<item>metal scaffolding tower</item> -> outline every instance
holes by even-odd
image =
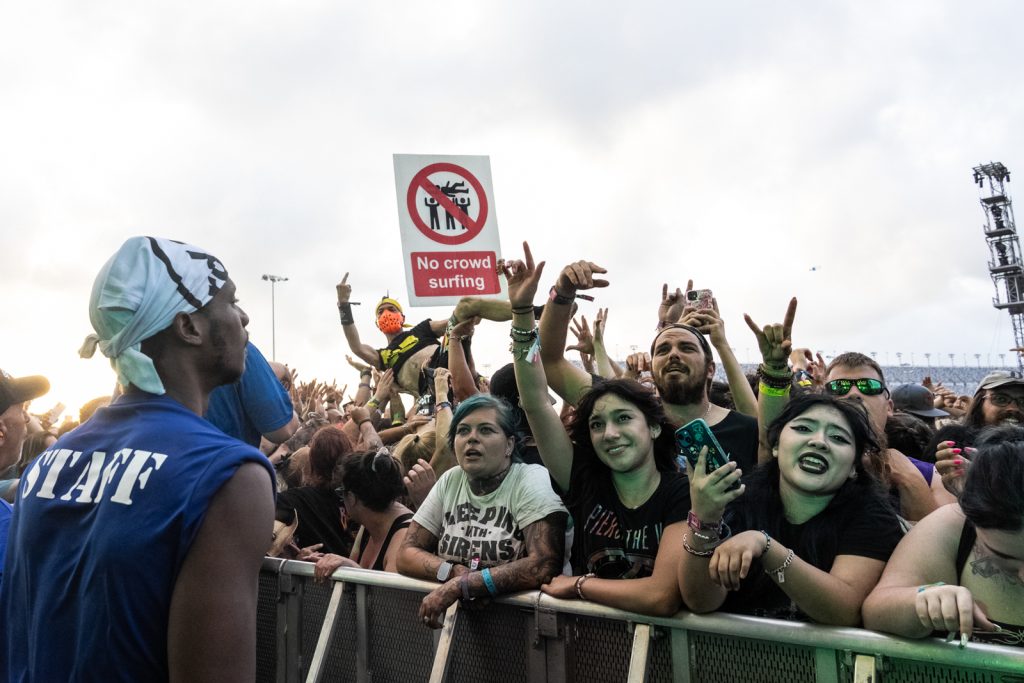
[[[990,251],[989,269],[996,293],[993,302],[995,308],[1008,311],[1011,318],[1017,350],[1017,364],[1019,369],[1024,370],[1024,355],[1020,352],[1024,347],[1024,266],[1022,266],[1020,242],[1016,231],[1011,199],[1007,195],[1004,185],[1010,181],[1010,172],[1001,163],[994,162],[973,168],[974,180],[981,190],[980,203],[985,214],[984,234]]]

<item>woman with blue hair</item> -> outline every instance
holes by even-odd
[[[541,466],[521,463],[517,452],[520,444],[512,411],[505,401],[480,393],[459,404],[453,416],[447,439],[459,465],[441,476],[413,518],[399,557],[398,570],[409,577],[438,581],[441,585],[424,598],[419,615],[428,627],[440,628],[446,611],[457,599],[467,600],[538,588],[562,570],[568,513],[551,486],[547,471]]]

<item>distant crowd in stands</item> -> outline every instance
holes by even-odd
[[[384,296],[373,311],[384,345],[365,342],[355,322],[348,273],[337,286],[338,312],[358,381],[354,391],[318,382],[301,383],[297,371],[268,362],[250,342],[244,374],[215,392],[205,417],[225,433],[259,447],[277,472],[273,539],[267,554],[315,563],[315,576],[323,581],[341,566],[395,572],[438,584],[420,605],[423,624],[439,629],[453,605],[482,607],[494,596],[528,589],[656,616],[716,610],[875,629],[911,637],[938,635],[1024,646],[1024,376],[1008,370],[989,370],[967,396],[927,377],[890,387],[872,355],[850,350],[828,360],[794,344],[797,300],[789,301],[782,322],[763,326],[744,316],[763,359],[754,372],[745,372],[730,348],[718,302],[709,291],[665,286],[652,308],[653,335],[622,340],[650,347],[618,363],[607,354],[608,309],[576,319],[578,293],[611,286],[606,269],[585,259],[565,266],[538,302],[544,270],[524,243],[522,258],[498,263],[507,283],[508,301],[464,297],[448,319],[408,324],[399,300]],[[478,324],[510,327],[510,362],[488,379],[476,371],[471,343]],[[32,415],[24,453],[4,467],[11,501],[33,456],[53,457],[54,426]],[[3,408],[26,415],[23,400]],[[7,558],[22,552],[12,538]]]

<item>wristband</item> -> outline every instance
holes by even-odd
[[[698,518],[696,514],[691,509],[687,516],[687,521],[688,525],[692,530],[697,531],[713,530],[720,532],[723,525],[722,520],[712,523],[704,522]]]
[[[378,402],[376,398],[372,398],[367,401],[366,406],[373,410],[378,410],[380,405],[379,400]]]
[[[368,418],[365,419],[360,421],[357,421],[357,427],[361,428],[362,425],[370,422],[372,421]]]
[[[787,384],[784,388],[778,388],[767,385],[763,380],[759,381],[758,393],[768,396],[779,397],[784,397],[790,394],[791,388],[791,384]]]
[[[354,319],[352,313],[351,304],[348,302],[339,302],[338,305],[340,321],[342,325],[354,324]]]
[[[569,305],[573,303],[574,297],[573,295],[566,296],[559,293],[554,285],[552,286],[549,292],[549,301],[559,305]]]
[[[531,305],[519,308],[511,308],[511,312],[514,314],[534,314],[534,307]]]
[[[488,592],[491,596],[496,596],[498,592],[497,588],[492,579],[489,568],[485,568],[481,573],[485,585]]]
[[[443,401],[435,404],[435,412],[439,411],[446,408],[448,409],[452,409],[451,403],[447,401]]]
[[[368,383],[359,383],[359,385],[357,385],[361,388],[364,387],[369,389],[372,386]]]
[[[470,572],[462,574],[459,580],[460,582],[461,593],[463,599],[468,601],[473,599],[470,594],[469,581]]]

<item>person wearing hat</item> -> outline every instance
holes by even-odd
[[[981,430],[986,427],[1024,424],[1024,375],[1017,371],[1000,370],[989,373],[981,381],[961,422],[948,425],[938,430],[926,450],[926,455],[934,455],[937,470],[941,475],[943,484],[953,495],[958,495],[963,485],[963,479],[975,451],[974,446]]]
[[[349,272],[336,287],[340,319],[348,345],[354,354],[377,370],[393,369],[397,384],[401,390],[418,397],[430,394],[433,386],[423,370],[439,367],[447,367],[447,334],[451,327],[466,319],[481,318],[500,322],[512,319],[508,301],[470,297],[462,297],[449,320],[425,320],[407,329],[406,318],[401,305],[396,299],[386,296],[379,301],[374,312],[377,327],[385,336],[388,342],[386,347],[379,349],[362,342],[352,314],[352,285],[347,282]],[[361,372],[361,381],[369,382],[370,371],[369,367]]]
[[[159,238],[135,237],[126,241],[98,274],[88,307],[93,328],[80,353],[87,358],[98,348],[109,360],[125,393],[35,459],[24,471],[11,523],[4,579],[0,589],[0,680],[205,681],[251,681],[255,678],[257,579],[273,528],[274,473],[261,452],[227,435],[202,418],[212,388],[236,381],[244,371],[248,316],[237,305],[234,285],[220,261],[199,247]]]
[[[0,473],[18,462],[26,436],[29,418],[26,408],[27,402],[44,395],[49,389],[49,381],[41,376],[34,376],[15,378],[0,369]],[[8,532],[12,513],[12,506],[4,500],[0,498],[0,584],[2,584],[4,563]]]
[[[949,412],[934,407],[934,395],[925,387],[918,384],[905,384],[893,389],[892,398],[894,410],[911,414],[921,419],[930,427],[934,429],[936,417],[949,417]]]

